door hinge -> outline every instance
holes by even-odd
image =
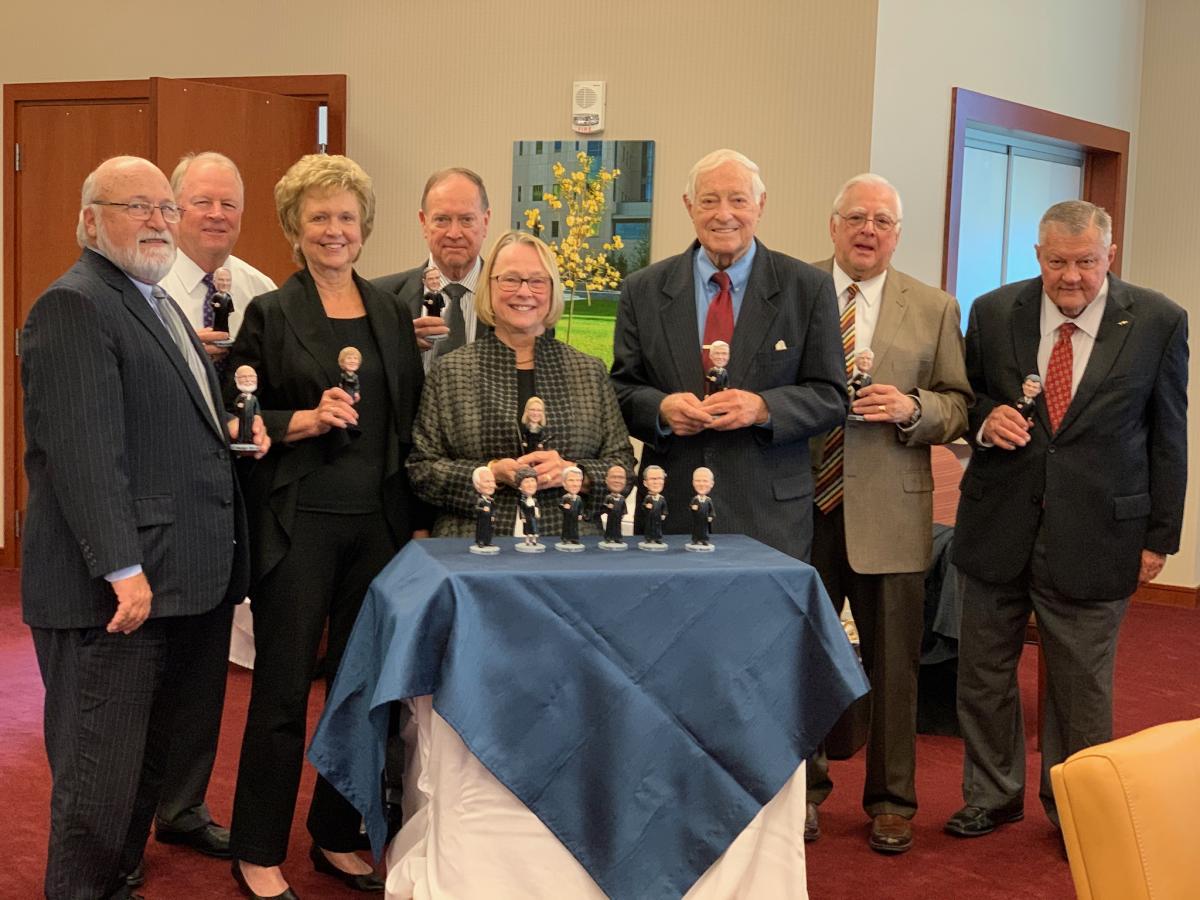
[[[21,146],[19,143],[15,143],[15,172],[21,172]]]
[[[15,356],[20,358],[21,352],[21,328],[17,328],[13,330],[15,331],[14,340]]]
[[[18,509],[14,511],[14,537],[19,539],[21,536],[21,527],[22,523],[21,518],[21,511]]]

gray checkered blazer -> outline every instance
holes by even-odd
[[[490,333],[438,360],[428,374],[413,432],[413,448],[406,462],[411,483],[421,499],[438,508],[433,536],[466,536],[475,533],[477,495],[470,480],[474,469],[494,459],[519,456],[517,368],[514,352]],[[587,483],[603,494],[604,474],[611,465],[620,464],[632,473],[634,459],[628,435],[603,362],[553,338],[540,335],[535,343],[535,392],[545,403],[550,447],[582,469]],[[562,491],[558,488],[539,492],[542,534],[561,534],[561,512],[555,504]],[[503,486],[497,491],[496,533],[512,534],[516,515],[516,490]],[[580,533],[600,533],[592,522],[595,497],[589,496]]]

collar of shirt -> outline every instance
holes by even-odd
[[[457,283],[461,284],[469,293],[474,294],[476,289],[477,282],[482,268],[482,260],[477,258],[475,264],[469,272],[460,280]],[[439,287],[444,288],[449,284],[453,282],[444,275],[439,268]],[[431,254],[427,263],[426,269],[436,266]]]
[[[719,286],[709,279],[719,270],[711,261],[704,248],[700,246],[695,251],[693,265],[698,331],[699,338],[702,344],[709,305],[719,292]],[[723,271],[729,275],[731,282],[731,293],[734,321],[736,326],[757,247],[756,239],[751,244],[744,255]]]
[[[843,271],[835,260],[832,274],[839,305],[839,311],[844,305],[843,301],[846,290],[850,284],[856,283],[859,289],[860,297],[867,307],[873,310],[878,307],[887,275],[886,269],[878,275],[866,280],[856,282],[853,278]]]
[[[173,270],[189,295],[194,291],[208,273],[183,252],[178,250],[176,261]]]
[[[1040,322],[1040,334],[1043,339],[1065,322],[1072,322],[1083,332],[1094,341],[1097,335],[1106,305],[1109,281],[1106,277],[1096,297],[1078,316],[1072,319],[1064,315],[1043,290],[1042,295]]]

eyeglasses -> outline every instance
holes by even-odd
[[[92,204],[96,205],[116,207],[122,207],[130,218],[140,221],[147,221],[151,219],[156,209],[160,212],[165,222],[172,224],[180,223],[181,217],[181,208],[173,204],[163,204],[156,206],[152,204],[138,201],[127,203],[93,200]]]
[[[506,293],[512,293],[518,291],[523,283],[528,284],[530,291],[536,294],[543,294],[549,291],[553,283],[551,278],[539,275],[527,277],[522,277],[514,273],[504,273],[504,274],[492,276],[493,280],[497,282],[501,290]]]
[[[834,213],[845,221],[853,230],[863,229],[868,221],[872,222],[876,231],[883,233],[887,233],[898,227],[900,222],[886,215],[868,216],[862,213],[853,213],[846,215],[836,212]]]

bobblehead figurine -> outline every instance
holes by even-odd
[[[710,468],[700,467],[693,471],[692,482],[693,488],[696,492],[689,505],[691,516],[691,542],[685,545],[686,550],[694,552],[713,552],[716,546],[710,541],[711,525],[715,517],[713,502],[709,496],[714,485],[714,477]]]
[[[652,465],[646,468],[642,475],[643,484],[646,490],[640,502],[643,515],[643,531],[644,539],[638,544],[638,548],[646,551],[659,552],[667,550],[668,546],[663,540],[663,524],[668,514],[666,499],[661,492],[665,484],[666,473],[661,467]]]
[[[709,357],[712,365],[706,373],[706,397],[725,390],[729,387],[729,376],[727,368],[730,358],[730,347],[725,341],[716,340],[709,347]]]
[[[1039,375],[1032,373],[1025,377],[1022,386],[1022,395],[1013,402],[1013,406],[1024,416],[1027,422],[1032,424],[1035,415],[1036,399],[1042,392],[1043,387]]]
[[[214,292],[208,300],[213,316],[213,330],[224,332],[229,332],[229,316],[234,310],[234,303],[230,292],[232,287],[232,276],[230,270],[225,267],[220,267],[213,271],[213,280]],[[234,343],[232,337],[218,341],[211,342],[216,346],[227,347]]]
[[[445,298],[441,291],[440,282],[440,272],[435,266],[431,266],[423,273],[423,282],[424,290],[422,303],[425,316],[441,317],[445,306]],[[428,340],[435,342],[446,339],[448,334],[427,335]]]
[[[536,471],[531,468],[522,468],[517,470],[516,477],[519,492],[518,511],[523,523],[524,540],[516,545],[515,549],[521,552],[538,553],[545,551],[545,545],[538,542],[540,519],[540,513],[536,497],[538,481]]]
[[[559,501],[562,517],[561,540],[555,546],[557,550],[567,552],[577,552],[585,550],[579,539],[579,524],[583,517],[583,500],[580,494],[584,478],[582,470],[575,465],[563,468],[562,477],[564,492]]]
[[[628,545],[622,539],[621,525],[626,503],[625,491],[628,479],[625,469],[620,465],[613,465],[607,470],[605,482],[608,492],[601,502],[597,517],[604,514],[604,538],[598,545],[600,549],[610,551],[625,551]]]
[[[469,549],[471,553],[483,555],[496,555],[501,549],[492,543],[494,524],[494,497],[496,486],[493,472],[486,466],[480,466],[473,470],[472,483],[478,495],[476,505],[477,518],[474,544]]]
[[[550,437],[546,430],[547,421],[544,401],[536,396],[531,396],[526,403],[520,421],[520,455],[524,455],[535,451],[544,450],[549,446]]]
[[[256,369],[248,365],[242,365],[234,372],[235,383],[240,391],[233,405],[238,421],[238,441],[231,444],[231,449],[239,454],[252,455],[259,449],[247,436],[252,436],[254,419],[260,413],[260,404],[254,393],[258,386]]]
[[[356,404],[361,398],[358,371],[361,365],[362,359],[360,351],[356,347],[348,346],[339,351],[338,364],[340,371],[339,387],[352,397]],[[361,431],[358,425],[348,424],[346,430],[352,434],[356,434]]]
[[[852,406],[857,396],[858,391],[871,384],[873,380],[871,374],[874,361],[874,352],[868,348],[863,348],[855,358],[855,370],[848,383],[849,402]],[[846,418],[856,421],[865,421],[863,415],[852,413]]]

